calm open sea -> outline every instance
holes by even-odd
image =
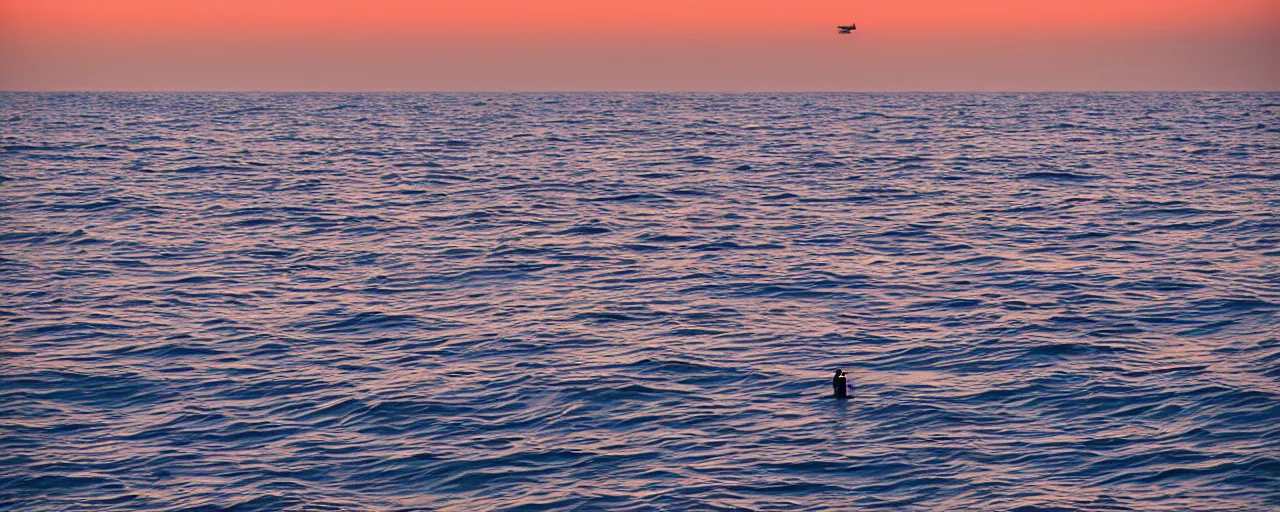
[[[859,510],[1257,511],[1280,508],[1280,94],[4,94],[0,98],[0,504],[4,510]],[[833,370],[845,368],[857,390],[851,401],[829,399]]]

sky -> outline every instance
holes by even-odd
[[[0,90],[394,91],[916,91],[1280,90],[1280,0],[0,0]],[[836,25],[858,23],[854,35],[837,35]]]

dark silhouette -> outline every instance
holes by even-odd
[[[856,30],[856,24],[851,24],[847,26],[838,26],[839,34],[851,34],[852,31]]]
[[[833,378],[832,383],[834,390],[834,396],[838,399],[848,399],[848,389],[846,377],[842,369],[837,369]]]

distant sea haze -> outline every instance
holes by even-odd
[[[1280,94],[1,94],[0,118],[0,509],[31,511],[180,510],[559,510],[1262,511],[1280,507]],[[831,398],[836,368],[854,385],[849,401]]]

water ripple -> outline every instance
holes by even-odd
[[[0,99],[0,336],[0,508],[18,510],[1101,510],[1265,510],[1280,507],[1280,187],[1276,94],[1,94]],[[857,391],[850,402],[829,400],[829,374],[837,366],[849,372]]]

